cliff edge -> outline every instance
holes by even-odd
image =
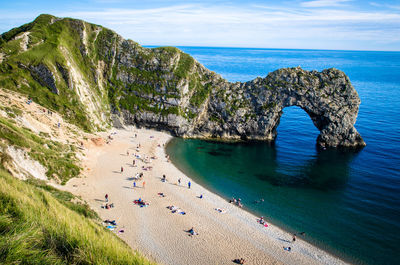
[[[299,67],[280,69],[269,74],[265,77],[242,83],[230,83],[217,74],[207,69],[189,55],[174,47],[146,48],[131,40],[126,40],[111,30],[79,20],[67,18],[59,18],[49,15],[40,15],[35,21],[3,33],[0,38],[0,87],[17,91],[27,94],[40,104],[64,114],[68,120],[89,131],[105,129],[114,120],[136,125],[156,128],[168,131],[177,136],[185,137],[253,140],[274,140],[283,108],[291,106],[299,106],[308,114],[320,132],[317,142],[320,147],[362,147],[366,144],[354,126],[357,117],[360,100],[356,91],[345,74],[337,69],[328,69],[321,72],[304,70]]]

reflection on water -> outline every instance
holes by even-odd
[[[300,160],[300,164],[291,165],[286,161],[278,161],[276,148],[272,144],[261,142],[239,143],[227,143],[196,140],[179,140],[184,142],[189,149],[195,149],[195,152],[191,154],[197,165],[204,163],[211,165],[215,165],[210,170],[219,176],[245,175],[247,177],[252,176],[262,181],[265,181],[274,186],[283,186],[324,190],[331,190],[344,188],[349,176],[349,165],[358,152],[352,151],[328,150],[319,152],[305,160]]]
[[[344,188],[349,178],[349,167],[352,161],[358,153],[357,151],[349,151],[329,150],[319,152],[316,158],[308,161],[304,168],[300,172],[301,176],[306,184],[306,186],[314,189],[325,190],[331,190]]]

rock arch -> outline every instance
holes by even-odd
[[[317,139],[318,147],[360,147],[365,146],[365,142],[357,131],[354,126],[357,117],[360,100],[356,91],[351,84],[349,79],[343,72],[336,69],[326,69],[321,72],[315,71],[304,71],[301,67],[280,69],[271,73],[264,78],[257,78],[249,82],[231,84],[228,91],[237,94],[240,100],[249,102],[248,106],[238,109],[234,112],[227,113],[222,106],[226,107],[226,103],[215,97],[211,99],[208,108],[208,120],[197,130],[203,137],[205,131],[210,136],[225,138],[241,138],[263,140],[274,140],[281,116],[285,107],[298,106],[307,113],[320,133]],[[210,121],[210,117],[217,117],[224,121],[219,124]]]

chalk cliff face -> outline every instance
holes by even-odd
[[[120,121],[131,124],[168,130],[176,136],[202,138],[274,140],[282,111],[287,106],[298,106],[308,113],[314,124],[322,132],[316,141],[322,147],[358,147],[366,145],[354,127],[360,102],[357,93],[344,73],[335,69],[328,69],[321,72],[304,70],[297,68],[280,69],[269,74],[264,78],[258,78],[245,83],[231,83],[204,67],[190,56],[173,47],[166,47],[147,49],[130,40],[126,40],[114,32],[103,27],[72,19],[61,19],[46,15],[41,15],[33,22],[12,30],[0,36],[0,52],[2,59],[0,66],[0,87],[21,91],[32,95],[39,103],[50,106],[63,113],[73,121],[89,130],[105,128],[112,119],[116,125]]]

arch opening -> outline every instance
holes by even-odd
[[[279,146],[283,145],[288,146],[296,146],[300,148],[308,148],[315,145],[318,136],[320,132],[315,123],[312,116],[299,106],[289,106],[284,108],[275,129],[277,134],[276,139],[276,144]]]

